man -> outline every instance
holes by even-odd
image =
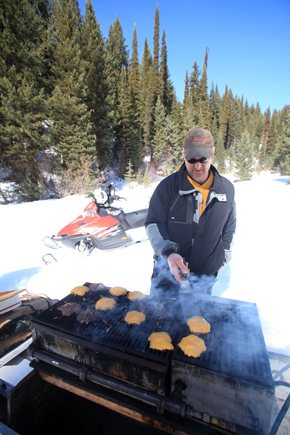
[[[217,275],[220,270],[231,258],[231,247],[236,224],[234,193],[234,186],[230,181],[220,175],[211,163],[215,152],[213,137],[209,131],[201,128],[196,128],[188,132],[184,138],[183,151],[185,161],[179,171],[162,180],[156,189],[151,199],[145,225],[147,234],[155,254],[155,263],[152,278],[151,295],[166,292],[166,296],[176,297],[182,280],[182,275],[188,275],[189,280],[194,282],[195,291],[210,294]]]

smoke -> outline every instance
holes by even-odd
[[[157,258],[154,263],[154,267],[151,282],[150,295],[159,299],[160,297],[163,299],[165,298],[174,299],[178,298],[180,284],[175,278],[172,274],[169,268],[167,260],[162,258]],[[211,294],[212,288],[216,280],[216,276],[208,276],[206,275],[198,276],[192,273],[189,274],[188,280],[195,294]]]

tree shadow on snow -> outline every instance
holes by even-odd
[[[221,271],[218,275],[217,280],[213,287],[212,294],[215,296],[222,296],[222,295],[229,287],[230,282],[231,278],[231,268],[230,264],[229,264],[224,267],[223,267]]]
[[[278,178],[273,181],[276,181],[281,182],[288,185],[290,184],[290,178]]]
[[[0,276],[0,292],[25,288],[30,279],[35,275],[39,273],[42,269],[41,267],[32,267],[34,268],[30,268],[11,272],[4,274]]]

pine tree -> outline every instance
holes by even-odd
[[[248,126],[247,128],[250,133],[251,137],[251,140],[254,146],[254,154],[257,159],[259,158],[262,140],[263,139],[264,123],[263,116],[262,116],[259,104],[257,104],[255,108],[253,104],[250,109],[250,115],[248,118]]]
[[[211,132],[215,142],[217,141],[219,133],[220,125],[220,112],[221,100],[218,89],[217,84],[215,88],[213,82],[211,86],[210,97],[209,115],[210,117],[210,127],[209,129]]]
[[[255,122],[255,129],[254,133],[258,140],[259,145],[261,144],[263,136],[264,126],[263,115],[262,117],[261,109],[259,103],[257,103],[256,106],[254,114]]]
[[[92,125],[92,130],[95,140],[95,147],[99,163],[103,166],[110,161],[111,157],[110,150],[111,152],[110,133],[110,126],[106,101],[108,94],[108,87],[105,74],[105,43],[101,32],[99,23],[97,22],[91,0],[87,0],[84,20],[81,29],[81,56],[84,62],[85,68],[85,77],[84,82],[87,86],[86,101],[88,108],[91,112],[90,118]]]
[[[217,126],[214,111],[215,93],[214,88],[214,84],[212,81],[209,97],[209,124],[210,122],[209,128],[214,138],[214,140],[217,136]],[[213,127],[214,129],[215,137],[214,135],[212,129],[213,131]]]
[[[245,129],[249,128],[248,127],[248,124],[250,113],[249,107],[247,99],[245,100],[244,109],[244,115]]]
[[[278,130],[279,118],[276,109],[273,113],[269,123],[269,130],[267,144],[267,148],[266,152],[269,156],[273,155],[277,144],[278,134]]]
[[[161,101],[161,97],[158,97],[154,112],[154,116],[155,120],[154,127],[155,134],[152,141],[154,146],[154,157],[156,168],[162,170],[163,174],[167,176],[180,166],[182,159],[182,143],[178,129],[178,128],[172,120],[170,115],[166,115],[165,109]]]
[[[142,135],[143,139],[144,149],[144,154],[148,154],[152,151],[150,149],[151,131],[151,126],[152,122],[151,115],[151,103],[149,86],[150,82],[150,71],[152,60],[150,52],[147,41],[147,38],[145,38],[144,49],[141,65],[141,105],[140,118]]]
[[[165,39],[166,39],[165,29],[164,28],[162,37],[161,60],[160,68],[161,90],[161,100],[165,108],[166,114],[170,114],[171,112],[173,97],[173,88],[172,84],[170,80],[170,76],[168,67],[167,62],[167,50],[166,43]]]
[[[80,12],[74,0],[59,0],[59,3],[55,2],[54,15],[54,25],[55,31],[53,35],[55,43],[55,63],[52,69],[54,75],[55,85],[51,98],[49,100],[51,127],[50,133],[52,137],[55,149],[56,149],[64,168],[78,168],[80,157],[93,157],[96,152],[91,119],[91,112],[87,105],[88,87],[84,85],[86,64],[81,56],[80,35]]]
[[[231,146],[232,138],[232,106],[231,108],[232,102],[232,93],[230,89],[229,91],[227,86],[226,84],[225,91],[225,92],[222,98],[221,109],[221,120],[220,129],[224,143],[225,150],[226,149],[227,149]]]
[[[219,172],[224,173],[226,169],[226,152],[224,146],[223,138],[222,137],[221,132],[219,132],[216,140],[215,141],[215,146],[214,163],[217,164],[217,165]]]
[[[109,95],[107,101],[109,108],[110,112],[110,116],[113,121],[118,117],[116,112],[118,103],[118,92],[119,84],[121,79],[120,76],[124,66],[127,72],[128,66],[128,56],[127,45],[125,45],[125,40],[123,35],[123,31],[118,17],[117,16],[113,25],[111,24],[109,29],[108,36],[105,47],[106,61],[106,75],[108,83],[109,89]]]
[[[210,126],[209,117],[209,99],[208,95],[207,78],[207,72],[208,52],[209,50],[207,46],[204,60],[203,69],[202,75],[200,83],[200,100],[199,104],[201,113],[201,115],[203,122],[203,127],[208,130],[209,130]]]
[[[192,72],[189,80],[190,92],[192,103],[192,107],[194,116],[194,120],[195,125],[200,126],[202,120],[200,118],[200,82],[199,77],[201,73],[196,61],[195,61],[193,66],[193,70]]]
[[[0,47],[1,52],[0,67],[0,152],[1,166],[11,169],[10,180],[15,182],[19,187],[19,191],[22,200],[35,200],[41,197],[41,185],[46,182],[41,173],[39,161],[40,153],[47,147],[47,137],[44,122],[47,116],[45,102],[47,89],[41,76],[49,76],[49,64],[45,58],[41,56],[47,43],[47,31],[49,20],[49,8],[40,1],[31,2],[27,0],[21,0],[17,2],[1,2],[0,25],[1,30]]]
[[[241,129],[244,131],[246,128],[246,119],[243,98],[243,94],[240,100],[240,115],[241,125]]]
[[[175,125],[177,129],[179,139],[179,143],[183,143],[184,136],[183,134],[183,130],[182,111],[182,107],[181,103],[177,100],[175,92],[173,95],[172,108],[170,117],[172,121]]]
[[[251,178],[254,172],[254,156],[253,145],[250,139],[250,135],[248,131],[244,131],[241,136],[240,140],[238,140],[235,149],[235,161],[236,173],[241,181],[246,180]]]
[[[123,176],[124,173],[129,160],[131,160],[134,170],[137,170],[141,161],[141,152],[140,137],[137,126],[136,115],[134,111],[129,91],[127,73],[125,67],[122,68],[118,93],[119,97],[118,116],[118,123],[116,127],[118,134],[116,138],[116,149],[118,161],[118,166],[119,176]]]
[[[153,51],[153,57],[152,64],[150,70],[150,75],[149,88],[146,101],[146,119],[144,127],[144,141],[148,148],[148,151],[152,159],[153,155],[153,150],[151,144],[152,138],[154,134],[154,108],[156,104],[158,98],[161,94],[161,88],[159,68],[159,7],[160,6],[156,5],[154,31],[153,40],[154,44]]]
[[[187,132],[198,125],[199,124],[195,124],[194,108],[193,107],[192,101],[189,84],[188,72],[186,70],[185,85],[184,98],[182,106],[182,136],[184,137]]]
[[[184,101],[189,99],[190,98],[190,94],[189,83],[188,71],[186,71],[185,82],[184,99]]]
[[[127,165],[127,170],[124,175],[125,180],[128,182],[129,186],[130,189],[131,187],[131,183],[135,181],[136,177],[133,170],[133,166],[130,158]]]
[[[166,135],[165,131],[166,115],[165,109],[163,105],[159,95],[154,111],[154,131],[155,133],[152,140],[154,159],[157,170],[160,166],[162,161],[162,155],[164,151]]]
[[[141,84],[142,96],[146,88],[148,91],[149,81],[149,71],[152,64],[152,58],[148,45],[147,38],[145,38],[143,55],[141,63]]]
[[[121,74],[123,69],[127,75],[128,67],[128,52],[124,37],[122,28],[118,17],[116,17],[114,24],[110,25],[108,37],[106,44],[106,75],[109,88],[109,92],[107,102],[109,109],[109,115],[112,127],[111,138],[114,144],[113,150],[114,156],[120,162],[120,157],[122,154],[122,144],[124,133],[122,130],[122,117],[120,102],[119,92],[122,87],[121,80],[122,82]],[[120,168],[121,173],[124,173],[126,158]]]
[[[184,102],[182,106],[182,136],[184,137],[186,133],[190,130],[198,127],[199,125],[194,123],[194,116],[193,109],[191,104],[187,102]]]
[[[134,27],[132,49],[132,56],[130,60],[129,77],[130,94],[133,111],[135,115],[135,126],[137,130],[139,135],[141,135],[141,119],[140,115],[141,109],[141,100],[140,77],[140,67],[138,57],[138,47],[137,36],[136,23]]]
[[[50,7],[49,3],[42,0],[36,0],[32,2],[28,0],[20,0],[16,2],[1,0],[0,15],[0,27],[1,31],[0,46],[1,53],[0,64],[0,77],[9,77],[9,72],[12,67],[13,71],[11,78],[16,78],[15,73],[25,77],[28,82],[35,82],[38,89],[44,88],[46,83],[43,78],[47,79],[47,74],[49,71],[49,64],[45,56],[45,50],[48,50],[49,46],[48,29],[50,17]]]
[[[157,101],[157,97],[161,95],[161,91],[160,87],[161,85],[160,81],[159,64],[159,4],[156,5],[155,16],[154,32],[153,39],[154,44],[153,51],[153,55],[152,68],[150,80],[150,91],[151,97],[152,113],[153,115],[153,109]]]
[[[285,105],[282,110],[278,113],[278,126],[277,133],[281,135],[283,131],[286,121],[289,106]]]
[[[269,133],[270,127],[271,116],[270,112],[270,108],[268,108],[265,113],[264,116],[264,138],[263,147],[265,154],[267,154],[268,142]]]
[[[136,23],[134,27],[132,47],[132,56],[130,60],[129,79],[130,89],[132,100],[133,105],[137,115],[139,116],[140,108],[140,67],[138,57],[138,47],[137,36]]]
[[[280,167],[280,171],[282,175],[290,175],[290,106],[286,106],[283,110],[283,123],[282,132],[277,143],[275,151],[275,165],[278,165]]]
[[[165,149],[163,154],[164,158],[163,163],[163,172],[167,175],[176,171],[179,169],[183,161],[183,140],[180,140],[180,137],[177,125],[173,122],[170,115],[167,115],[165,125]]]
[[[152,181],[152,179],[148,173],[147,171],[146,171],[143,176],[142,179],[142,184],[144,187],[145,188],[150,186]]]
[[[17,88],[12,86],[8,79],[3,78],[2,83],[3,88],[6,84],[5,94],[2,97],[1,117],[6,120],[5,124],[0,126],[1,144],[1,152],[4,166],[12,169],[10,180],[15,182],[19,187],[20,199],[24,201],[30,201],[40,199],[41,195],[40,184],[46,183],[41,174],[39,163],[40,154],[47,146],[47,137],[43,123],[46,117],[45,108],[44,91],[38,93],[33,84],[29,84],[25,78],[19,83]]]
[[[241,139],[242,129],[242,125],[240,115],[240,102],[239,100],[236,96],[233,100],[232,107],[232,114],[231,123],[233,142],[233,146],[235,146],[236,142]]]

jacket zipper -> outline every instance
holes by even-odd
[[[209,194],[209,196],[202,213],[204,212],[207,207],[212,201],[214,198],[218,198],[216,199],[221,202],[225,202],[227,201],[226,194],[218,194],[214,191],[210,191]]]

